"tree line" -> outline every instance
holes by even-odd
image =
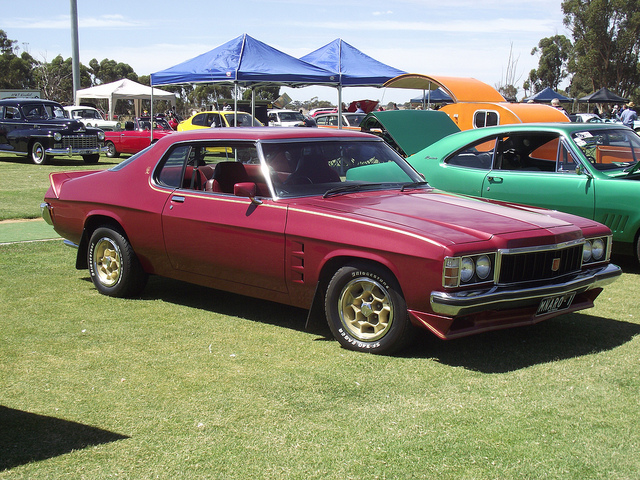
[[[564,0],[562,3],[563,23],[571,32],[571,39],[563,35],[557,35],[541,39],[537,46],[533,48],[531,54],[539,56],[538,68],[531,70],[523,85],[524,90],[534,94],[548,87],[558,91],[559,86],[566,78],[570,81],[565,93],[574,98],[579,98],[605,87],[622,97],[633,99],[637,104],[640,97],[640,65],[639,61],[640,45],[640,0]]]

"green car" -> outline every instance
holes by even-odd
[[[421,173],[432,186],[445,191],[549,208],[593,219],[606,225],[613,231],[614,253],[633,255],[640,261],[640,184],[634,182],[640,180],[640,137],[632,130],[619,124],[611,123],[595,124],[549,123],[505,125],[464,131],[446,136],[408,158],[409,162]]]

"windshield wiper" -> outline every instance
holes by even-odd
[[[357,191],[359,191],[366,187],[377,187],[383,184],[377,183],[361,183],[359,184],[354,184],[346,185],[330,189],[322,195],[324,199],[330,196]]]
[[[402,189],[401,187],[401,192],[405,192],[405,189],[410,189],[417,188],[428,185],[428,181],[417,181],[419,182],[415,182],[403,184]]]

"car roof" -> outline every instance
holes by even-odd
[[[429,150],[433,147],[439,148],[440,146],[455,147],[462,147],[476,140],[479,140],[485,137],[501,134],[507,135],[512,133],[525,132],[545,132],[568,135],[569,136],[573,133],[588,130],[610,130],[628,128],[619,123],[592,123],[559,122],[555,123],[527,123],[509,124],[465,130],[458,133],[453,133],[426,147],[423,151]]]
[[[350,130],[345,130],[295,127],[232,127],[230,128],[206,128],[174,133],[159,140],[158,143],[174,143],[182,141],[205,140],[248,140],[253,141],[262,140],[266,141],[277,140],[303,140],[334,139],[338,140],[351,138],[352,139],[381,141],[377,136]]]
[[[22,104],[42,103],[54,105],[60,105],[59,102],[44,99],[36,98],[8,98],[0,100],[0,105],[4,105],[6,104],[13,105],[17,104],[24,105]]]

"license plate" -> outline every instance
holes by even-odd
[[[541,315],[558,311],[566,309],[570,306],[575,296],[575,292],[556,296],[547,297],[542,299],[539,305],[536,315]]]

